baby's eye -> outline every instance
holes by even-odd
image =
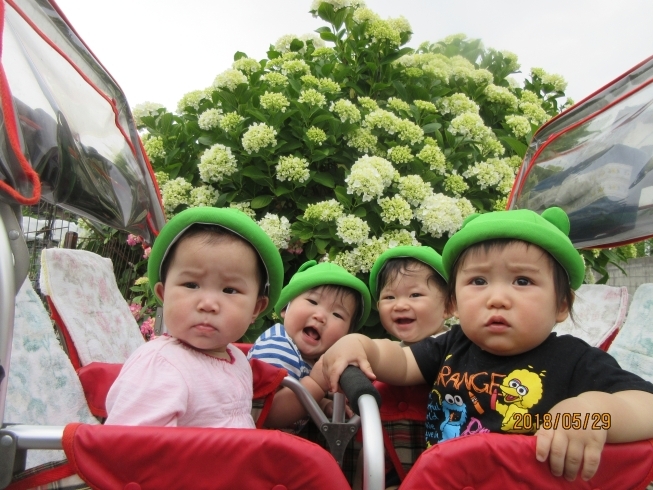
[[[199,285],[197,283],[193,282],[187,282],[182,285],[185,287],[191,289],[198,289],[199,287]]]
[[[332,314],[337,318],[343,320],[344,320],[344,318],[342,314],[335,312]]]
[[[484,278],[476,277],[478,278],[474,278],[471,280],[471,284],[479,286],[487,284],[487,283]]]
[[[381,298],[383,300],[390,300],[394,299],[394,296],[390,295],[386,295]]]
[[[227,294],[237,294],[237,290],[233,288],[228,287],[223,289],[223,292]]]
[[[519,286],[527,286],[533,283],[532,282],[530,279],[524,277],[520,277],[515,280],[515,284]]]
[[[416,293],[412,293],[411,292],[410,297],[413,298],[424,296],[420,293],[414,292]]]
[[[311,304],[313,305],[317,305],[317,301],[313,299],[309,298],[305,299]]]

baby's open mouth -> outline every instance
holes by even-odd
[[[402,325],[412,323],[414,320],[411,318],[400,318],[396,320],[396,323]]]
[[[305,335],[315,340],[319,340],[320,339],[320,335],[318,331],[315,328],[311,327],[305,327],[303,330],[304,335]]]

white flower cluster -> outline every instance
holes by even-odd
[[[400,140],[409,142],[412,144],[416,144],[421,142],[424,138],[424,132],[421,127],[412,122],[407,119],[400,119],[397,124],[397,128],[398,136]]]
[[[321,58],[326,59],[331,58],[335,56],[335,50],[330,47],[326,47],[322,47],[316,48],[311,55],[314,58]]]
[[[378,257],[384,252],[390,248],[407,245],[414,246],[421,246],[415,237],[415,232],[409,232],[406,230],[393,230],[385,233],[380,237],[374,237],[366,240],[353,250],[341,252],[333,259],[333,262],[341,266],[353,274],[360,272],[367,273],[371,268]]]
[[[219,195],[218,191],[213,188],[213,187],[205,185],[206,186],[199,186],[192,189],[190,193],[190,207],[208,207],[212,206],[217,202]]]
[[[162,199],[165,211],[168,216],[171,216],[172,214],[179,205],[190,205],[190,194],[193,188],[191,183],[180,177],[165,183],[161,188]]]
[[[427,233],[436,238],[440,237],[447,232],[450,236],[458,230],[462,225],[463,220],[461,211],[456,204],[456,199],[447,196],[439,193],[434,193],[426,197],[415,212],[415,216],[422,224],[422,230]]]
[[[216,76],[212,86],[217,89],[226,89],[232,91],[236,89],[239,84],[245,84],[248,82],[247,78],[241,71],[233,69],[229,69]]]
[[[277,132],[275,129],[263,123],[252,123],[242,137],[242,143],[243,147],[248,154],[255,153],[261,149],[269,146],[273,146],[277,144],[276,136]]]
[[[432,103],[432,102],[420,100],[414,100],[414,102],[413,102],[416,107],[422,111],[436,113],[437,111],[436,105]]]
[[[461,212],[462,218],[464,220],[470,215],[477,212],[470,201],[466,198],[462,197],[455,202],[457,206]],[[505,209],[505,203],[504,205],[502,209]]]
[[[400,196],[395,196],[391,198],[381,198],[377,201],[381,208],[381,217],[384,223],[391,223],[395,221],[404,226],[409,225],[413,217],[413,213],[409,204],[405,199]]]
[[[473,177],[477,179],[480,189],[491,188],[495,188],[502,194],[508,194],[512,187],[515,174],[515,169],[510,160],[506,158],[502,159],[495,158],[491,158],[486,161],[477,163],[466,170],[463,174],[466,178]]]
[[[368,238],[370,230],[369,225],[362,219],[353,215],[347,215],[341,217],[336,220],[337,230],[336,234],[345,244],[360,244]]]
[[[232,202],[229,207],[237,209],[241,211],[251,218],[254,219],[256,218],[256,214],[254,210],[250,208],[252,207],[250,202],[239,202],[241,203]]]
[[[469,185],[465,182],[463,177],[454,170],[453,173],[447,176],[444,181],[444,186],[445,190],[452,194],[456,197],[460,197],[463,193],[469,189]]]
[[[395,134],[400,118],[394,114],[388,111],[380,109],[376,109],[369,113],[365,118],[362,125],[367,128],[374,129],[378,128],[384,130],[389,134]]]
[[[439,109],[442,114],[447,114],[451,113],[454,117],[465,113],[470,113],[479,114],[480,109],[477,103],[472,100],[466,95],[462,93],[456,93],[451,96],[442,98],[439,102]]]
[[[495,103],[504,105],[511,109],[516,110],[518,105],[518,99],[508,88],[499,86],[492,84],[488,84],[484,91],[484,92],[488,100]]]
[[[358,128],[346,136],[347,140],[347,145],[356,149],[362,153],[373,153],[376,147],[378,140],[379,139],[366,128]]]
[[[345,99],[341,99],[330,104],[329,110],[337,115],[343,123],[348,121],[352,123],[355,123],[361,120],[361,115],[359,109],[351,102]]]
[[[222,110],[220,109],[213,108],[205,111],[199,116],[198,120],[198,124],[200,128],[207,131],[216,128],[219,124],[222,118]]]
[[[132,113],[136,126],[143,126],[142,118],[149,116],[156,116],[159,109],[165,109],[164,105],[154,102],[146,101],[146,102],[135,105],[133,109],[132,108]]]
[[[271,92],[266,91],[265,94],[260,96],[260,103],[261,107],[268,110],[272,112],[285,112],[290,103],[286,97],[283,94]]]
[[[310,106],[321,107],[326,104],[326,100],[325,96],[316,90],[311,88],[304,90],[302,90],[298,99],[298,102],[305,103]]]
[[[413,156],[409,147],[400,145],[395,147],[388,149],[387,155],[390,160],[394,163],[400,164],[409,162],[413,160]]]
[[[387,106],[392,109],[398,112],[401,111],[410,112],[410,105],[406,102],[398,98],[390,97],[387,102]]]
[[[287,218],[276,215],[275,214],[267,213],[262,219],[258,221],[258,224],[269,237],[278,249],[287,249],[290,240],[291,230],[290,224]]]
[[[478,144],[484,154],[501,155],[506,151],[496,137],[492,129],[486,126],[482,118],[477,114],[470,112],[466,112],[454,118],[450,123],[449,130],[453,135],[460,135],[470,139]]]
[[[446,158],[439,146],[427,143],[417,155],[419,159],[429,164],[431,170],[434,170],[440,174],[444,174],[446,170]]]
[[[237,163],[235,158],[232,153],[230,148],[220,144],[214,144],[211,148],[207,149],[202,155],[198,167],[199,174],[202,181],[208,183],[216,183],[221,181],[226,176],[233,174],[237,169]]]
[[[312,142],[320,146],[326,141],[327,137],[326,133],[321,129],[312,125],[306,132],[307,138]]]
[[[276,176],[279,181],[285,181],[285,180],[302,183],[308,180],[310,173],[308,169],[309,163],[306,159],[293,156],[281,156],[276,167]]]
[[[303,73],[307,74],[310,73],[310,68],[308,64],[303,60],[299,59],[299,60],[292,59],[285,61],[281,64],[281,72],[285,75]]]
[[[418,175],[407,175],[409,176],[400,177],[398,180],[397,186],[399,190],[399,194],[409,203],[413,206],[419,205],[426,197],[432,193],[432,189],[429,183],[423,181],[423,179]]]
[[[341,88],[338,83],[328,78],[320,78],[318,82],[318,87],[322,92],[331,93],[335,93],[339,92]]]
[[[562,75],[556,74],[550,74],[546,72],[540,68],[531,68],[531,76],[536,75],[542,80],[543,84],[549,85],[553,85],[553,90],[557,92],[564,92],[567,87],[567,83]]]
[[[386,42],[392,46],[398,47],[401,43],[401,31],[389,20],[376,19],[368,23],[365,30],[366,36],[372,39],[373,42],[377,43]]]
[[[525,116],[515,115],[508,115],[505,119],[506,123],[510,128],[514,135],[519,138],[526,136],[531,130],[531,125],[529,120]]]
[[[369,111],[373,111],[379,109],[378,104],[374,100],[369,97],[360,97],[358,100],[359,105],[365,109]]]
[[[288,85],[288,77],[280,73],[276,72],[271,72],[262,76],[261,79],[265,81],[271,85],[269,86],[276,87],[284,87]]]
[[[206,90],[196,90],[188,93],[183,96],[179,101],[177,105],[177,113],[182,114],[186,112],[187,107],[191,107],[196,110],[200,109],[199,108],[200,102],[204,99],[209,98],[208,94]]]
[[[324,201],[308,205],[304,213],[303,218],[307,220],[314,220],[327,222],[336,220],[344,214],[344,208],[337,200],[333,199]]]
[[[233,69],[238,70],[244,73],[254,73],[261,70],[261,66],[259,62],[252,58],[243,57],[233,62],[232,67]]]
[[[245,119],[236,112],[231,112],[226,114],[220,119],[219,124],[221,129],[226,132],[230,132],[235,130],[240,124],[243,120]]]
[[[357,160],[351,168],[351,172],[345,180],[348,194],[362,195],[364,201],[369,201],[382,195],[384,191],[392,182],[398,174],[390,162],[383,158],[365,155]]]
[[[149,159],[152,160],[166,157],[166,152],[164,146],[163,139],[159,136],[153,137],[147,133],[142,136],[142,140],[143,146]]]
[[[160,189],[166,182],[170,180],[169,174],[163,171],[157,171],[159,172],[155,172],[155,179]]]
[[[310,10],[314,11],[318,10],[319,6],[323,3],[331,4],[335,10],[339,10],[345,7],[352,7],[364,6],[364,0],[313,0]]]
[[[365,22],[370,22],[380,20],[380,16],[372,10],[368,8],[359,8],[354,11],[353,18],[354,22],[361,24]]]

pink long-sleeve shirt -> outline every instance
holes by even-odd
[[[209,356],[200,352],[172,337],[162,336],[139,347],[127,360],[107,396],[106,403],[108,417],[105,423],[115,425],[156,426],[177,426],[255,428],[251,413],[253,391],[252,372],[244,354],[236,347],[228,345],[231,361]]]

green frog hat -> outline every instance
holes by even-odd
[[[148,263],[148,277],[150,286],[154,291],[154,286],[160,281],[161,269],[164,260],[171,247],[185,232],[188,228],[195,224],[216,225],[226,229],[236,234],[251,244],[259,255],[266,269],[269,304],[265,311],[261,312],[259,317],[270,312],[278,299],[283,284],[284,270],[282,260],[278,250],[268,235],[248,216],[239,210],[232,208],[197,207],[185,210],[174,216],[161,230],[152,247]]]
[[[546,251],[564,268],[568,275],[571,288],[575,290],[582,284],[585,273],[584,261],[573,245],[569,238],[570,224],[569,219],[565,211],[558,207],[552,207],[547,209],[540,215],[533,211],[524,209],[492,212],[484,214],[473,214],[466,218],[461,229],[452,236],[445,245],[442,256],[445,274],[450,277],[454,264],[463,251],[474,244],[493,239],[515,239],[534,244]]]
[[[409,246],[400,246],[389,249],[382,253],[376,260],[370,272],[369,285],[371,293],[374,299],[378,301],[378,277],[388,260],[399,258],[410,258],[421,262],[435,270],[446,282],[446,276],[444,270],[441,256],[433,248],[426,246]]]
[[[283,289],[277,302],[276,301],[275,312],[279,315],[289,302],[301,294],[313,288],[326,285],[343,286],[358,292],[361,296],[363,308],[362,314],[356,323],[355,329],[357,329],[363,326],[369,315],[371,307],[371,299],[369,291],[365,283],[340,266],[330,262],[324,262],[318,263],[314,260],[309,260],[303,264],[292,277],[289,282]]]

